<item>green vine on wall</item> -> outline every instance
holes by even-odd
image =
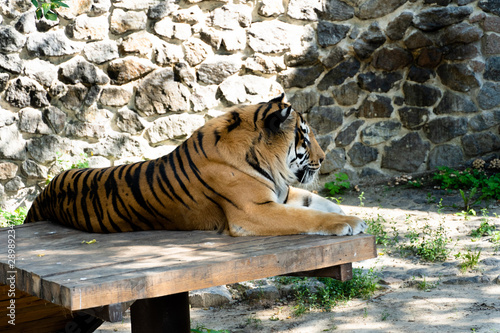
[[[69,6],[63,2],[67,0],[52,0],[48,1],[44,0],[36,1],[38,0],[31,0],[32,4],[37,8],[35,12],[37,20],[41,20],[42,16],[49,20],[56,21],[58,17],[56,12],[53,10],[63,7],[69,8]]]

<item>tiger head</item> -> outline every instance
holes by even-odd
[[[252,142],[251,151],[259,151],[263,157],[267,153],[269,167],[264,168],[265,163],[260,163],[262,169],[268,169],[271,176],[276,183],[280,179],[287,184],[296,183],[308,184],[312,182],[318,174],[325,155],[315,138],[313,131],[300,113],[294,110],[290,104],[284,102],[284,93],[282,95],[266,103],[262,103],[253,115],[254,119],[255,134],[265,139]],[[261,141],[265,146],[258,145]],[[250,157],[247,153],[247,163]]]

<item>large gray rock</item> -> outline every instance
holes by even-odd
[[[335,142],[336,146],[341,147],[347,146],[353,142],[357,135],[357,133],[358,129],[366,122],[363,120],[355,120],[346,126],[340,131],[335,139]]]
[[[66,27],[66,31],[69,37],[78,40],[92,41],[97,40],[102,40],[107,38],[109,31],[109,27],[108,18],[105,16],[94,17],[90,17],[85,14],[79,16]]]
[[[341,108],[336,106],[318,106],[312,108],[308,115],[309,122],[312,128],[314,128],[318,134],[327,134],[331,132],[341,126],[343,122],[343,113]]]
[[[396,46],[391,46],[389,47],[385,47],[378,50],[373,54],[373,59],[372,63],[373,67],[390,72],[403,68],[407,66],[412,62],[413,58],[412,54],[407,50]]]
[[[484,111],[477,115],[469,119],[469,123],[468,124],[470,129],[477,132],[479,131],[483,131],[499,124],[500,124],[500,108],[499,110],[489,111]]]
[[[368,29],[360,35],[358,39],[357,38],[353,44],[353,48],[356,54],[362,59],[366,59],[371,56],[373,52],[385,43],[386,39],[385,35],[381,30],[377,22],[370,24]]]
[[[43,180],[47,179],[48,171],[47,167],[37,164],[35,161],[28,159],[22,163],[21,168],[22,174],[26,176],[27,178]]]
[[[483,155],[500,149],[500,137],[492,132],[482,132],[480,133],[467,134],[463,136],[461,141],[465,154],[469,156],[474,156]]]
[[[6,54],[0,53],[0,69],[3,69],[13,73],[20,74],[23,70],[24,66],[23,61],[17,53]]]
[[[361,140],[364,144],[369,145],[376,145],[386,141],[397,135],[401,129],[401,122],[394,120],[387,120],[374,123],[365,127],[361,132]]]
[[[256,53],[246,58],[246,59],[243,65],[245,69],[257,74],[261,73],[264,74],[274,74],[286,69],[286,65],[281,57],[275,57],[263,55],[263,54]]]
[[[167,112],[179,112],[188,111],[190,106],[189,103],[190,91],[186,86],[178,82],[174,81],[174,74],[172,68],[166,68],[154,72],[150,74],[141,82],[137,88],[135,99],[137,109],[148,116],[158,114],[163,114]]]
[[[128,158],[140,156],[142,155],[144,149],[141,144],[138,140],[132,137],[127,133],[120,133],[116,134],[109,134],[102,140],[92,148],[85,149],[85,152],[89,155],[94,155],[110,157],[117,158]]]
[[[86,44],[83,51],[85,56],[89,61],[97,64],[101,64],[119,57],[118,47],[115,41],[109,40],[104,41],[100,41]]]
[[[318,13],[320,18],[325,20],[336,21],[342,21],[350,19],[354,16],[354,8],[350,5],[343,1],[339,0],[325,0],[323,4],[323,8]]]
[[[245,75],[241,76],[233,75],[220,84],[217,95],[219,97],[229,106],[244,103],[251,103],[255,104],[272,99],[273,98],[280,95],[283,91],[282,87],[279,84],[272,80],[268,80],[265,78],[253,75]]]
[[[400,73],[396,72],[386,72],[379,74],[374,73],[376,72],[365,72],[358,75],[358,83],[361,88],[368,91],[373,92],[387,92],[394,88],[396,82],[400,81],[403,77]]]
[[[104,105],[109,106],[116,107],[123,106],[128,104],[132,97],[132,92],[129,87],[117,86],[107,86],[103,88],[100,97],[99,102]]]
[[[154,59],[158,65],[164,67],[180,61],[184,58],[184,54],[182,50],[182,46],[174,44],[162,42],[160,43],[155,43],[154,48],[153,46]]]
[[[49,102],[46,90],[37,82],[26,77],[21,76],[11,82],[5,93],[5,100],[13,106],[18,108],[22,108],[30,106],[38,108],[48,106]]]
[[[92,64],[88,62],[81,57],[76,57],[66,62],[60,67],[60,78],[63,83],[74,84],[81,83],[85,85],[96,85],[94,84],[103,85],[109,83],[109,78],[98,68]]]
[[[21,134],[15,125],[0,127],[0,158],[4,159],[15,160],[25,160],[26,156],[26,143]]]
[[[82,107],[85,99],[89,90],[89,89],[82,84],[78,84],[74,85],[70,85],[66,87],[67,89],[66,93],[59,99],[65,107],[71,110],[75,111]]]
[[[500,0],[480,0],[478,4],[479,7],[485,11],[490,12],[495,15],[500,16]]]
[[[438,101],[441,96],[441,91],[437,88],[427,85],[413,84],[408,82],[403,85],[404,100],[406,104],[412,106],[432,106]]]
[[[456,137],[463,135],[467,133],[467,118],[447,117],[441,117],[433,119],[426,124],[423,129],[425,133],[429,140],[436,144],[443,143],[448,141]]]
[[[218,286],[200,290],[189,291],[189,302],[191,307],[198,308],[218,307],[228,303],[232,300],[232,296],[226,286]]]
[[[0,26],[0,52],[3,53],[16,52],[20,50],[24,46],[26,42],[26,37],[22,34],[15,30],[15,28],[11,26]]]
[[[393,40],[401,40],[404,36],[407,30],[410,26],[412,22],[413,18],[413,13],[409,11],[404,11],[398,16],[393,20],[391,20],[388,24],[385,32],[388,37]]]
[[[443,114],[460,113],[471,113],[478,112],[478,109],[476,105],[471,99],[469,95],[465,94],[459,94],[446,90],[441,100],[434,110],[433,110],[435,114],[439,115]]]
[[[481,88],[477,97],[477,100],[480,108],[488,110],[498,106],[500,106],[500,83],[492,82],[485,82]]]
[[[185,55],[186,60],[190,66],[195,66],[199,64],[205,60],[209,56],[213,53],[212,48],[207,44],[200,40],[192,38],[185,42],[183,44]]]
[[[248,36],[248,44],[254,52],[267,53],[276,53],[289,51],[293,42],[300,41],[300,37],[303,33],[302,29],[301,29],[296,26],[276,20],[272,21],[256,22],[251,25],[247,32]]]
[[[217,8],[211,12],[211,20],[212,26],[224,29],[234,30],[240,27],[244,28],[249,27],[252,20],[252,8],[246,5],[242,4],[228,4]]]
[[[323,73],[323,67],[320,65],[310,67],[292,68],[288,70],[281,72],[279,76],[278,75],[278,80],[284,88],[291,88],[293,87],[304,88],[310,85],[314,84],[315,80]]]
[[[106,125],[102,123],[94,123],[78,121],[70,121],[65,128],[65,136],[68,137],[80,138],[95,139],[101,139],[105,137],[106,133]]]
[[[68,147],[68,140],[55,135],[43,135],[45,136],[36,137],[30,140],[27,145],[27,151],[31,154],[32,158],[40,163],[45,164],[49,162],[53,162],[59,154],[66,151]]]
[[[471,90],[480,86],[480,83],[474,72],[470,67],[465,64],[461,63],[453,64],[449,64],[445,63],[438,67],[437,72],[443,84],[444,84],[454,90],[462,92],[467,92]]]
[[[132,11],[125,11],[118,8],[113,10],[110,20],[110,31],[115,34],[121,34],[132,31],[144,30],[146,27],[147,17],[146,13],[142,12]]]
[[[447,45],[455,43],[462,43],[466,44],[475,42],[480,40],[483,35],[483,30],[473,25],[464,22],[452,25],[445,28],[441,37],[438,42],[442,45]]]
[[[39,83],[46,87],[50,87],[57,78],[57,67],[46,61],[38,59],[34,59],[30,60],[24,61],[24,74],[30,78],[35,80]]]
[[[242,66],[242,62],[240,56],[224,56],[215,56],[203,62],[199,67],[197,72],[198,80],[206,84],[219,84],[223,82],[226,78],[236,73],[240,70]]]
[[[489,57],[486,61],[486,66],[484,74],[485,79],[499,82],[500,80],[500,56],[495,56],[493,57]]]
[[[466,6],[462,7],[458,7],[450,6],[451,7],[438,8],[434,8],[424,9],[414,17],[413,24],[419,29],[426,31],[434,31],[453,24],[461,22],[467,18],[474,10],[470,7]]]
[[[309,111],[312,107],[318,103],[319,97],[317,93],[313,91],[298,90],[289,100],[293,107],[296,111],[304,113]]]
[[[378,156],[378,150],[372,147],[366,146],[359,142],[355,142],[347,154],[353,166],[359,167],[376,160]]]
[[[416,172],[424,163],[430,148],[430,144],[421,139],[418,133],[413,132],[406,135],[401,139],[392,141],[390,146],[384,147],[384,153],[382,160],[381,167],[383,168],[395,170],[402,172]]]
[[[357,111],[356,115],[357,117],[372,118],[390,118],[393,111],[393,108],[391,104],[391,100],[389,97],[380,95],[368,95],[362,103]]]
[[[32,12],[28,12],[23,14],[19,17],[19,19],[15,22],[14,26],[17,31],[23,34],[27,34],[32,33],[37,31],[36,22],[36,17]],[[0,19],[0,24],[2,23]]]
[[[326,153],[325,159],[321,165],[320,174],[329,174],[335,171],[339,171],[345,166],[346,162],[346,154],[344,148],[336,148],[338,149],[333,149],[327,152]]]
[[[460,166],[464,161],[464,154],[461,148],[455,145],[447,144],[443,144],[435,147],[430,151],[428,161],[428,166],[429,170],[436,169],[443,166],[454,167]]]
[[[373,19],[381,17],[393,12],[398,8],[407,2],[407,0],[369,0],[364,2],[359,6],[356,16],[363,20],[369,19]]]
[[[347,33],[350,29],[350,26],[346,25],[342,25],[336,24],[326,21],[319,21],[317,27],[318,42],[322,47],[326,47],[338,44],[342,40],[346,37]]]
[[[74,42],[67,38],[63,30],[56,30],[43,33],[38,32],[30,34],[27,40],[26,47],[29,53],[33,56],[43,56],[56,57],[75,54],[80,52],[84,48],[84,43],[80,42]]]
[[[11,179],[15,177],[19,168],[17,164],[10,162],[0,162],[0,180],[6,180]]]
[[[141,117],[136,113],[131,110],[125,108],[118,111],[116,115],[116,119],[115,121],[116,125],[121,131],[129,133],[135,135],[140,133],[145,129],[145,125]]]
[[[57,134],[61,132],[64,128],[66,123],[67,115],[62,111],[56,107],[54,106],[50,106],[44,110],[43,113],[43,119],[48,122],[47,123],[54,133]]]
[[[343,83],[347,78],[355,76],[358,72],[360,68],[361,64],[356,58],[352,57],[342,62],[325,74],[317,86],[320,91],[326,90],[332,86],[337,86]]]
[[[53,132],[49,126],[44,120],[41,111],[36,109],[30,108],[25,108],[19,111],[19,127],[20,131],[27,133],[36,134],[52,134]]]
[[[205,123],[204,117],[201,115],[194,115],[183,113],[184,114],[173,115],[157,119],[153,123],[145,132],[145,136],[152,145],[155,145],[165,140],[185,138],[187,136],[191,135],[194,131]]]
[[[347,51],[341,47],[337,46],[332,48],[331,48],[326,56],[325,56],[320,59],[322,64],[327,68],[331,68],[335,66],[344,60],[346,55],[347,55]]]
[[[344,84],[338,87],[336,87],[332,90],[332,94],[335,100],[339,105],[346,106],[355,105],[358,101],[361,94],[361,90],[356,82],[351,81]]]
[[[430,112],[427,108],[409,107],[404,107],[398,110],[400,120],[404,127],[413,130],[418,130],[426,124],[430,117]]]
[[[107,72],[110,79],[115,83],[120,85],[140,78],[146,75],[155,69],[156,67],[151,61],[132,56],[128,56],[128,57],[117,59],[111,62],[108,67]]]

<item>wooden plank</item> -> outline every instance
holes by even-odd
[[[322,268],[376,257],[374,237],[369,235],[342,237],[309,236],[305,235],[268,237],[232,237],[204,231],[186,232],[156,231],[118,234],[91,234],[40,221],[28,227],[16,228],[17,274],[21,287],[34,295],[74,310],[96,307],[143,298],[156,297],[195,289],[300,271]],[[0,280],[7,270],[6,263],[0,262]],[[81,244],[81,240],[89,240],[94,238],[98,241],[94,244]],[[38,258],[40,248],[46,251],[44,256]]]

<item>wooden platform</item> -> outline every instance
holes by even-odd
[[[16,274],[16,289],[52,305],[58,306],[57,311],[70,312],[129,302],[175,294],[187,295],[187,291],[220,285],[274,276],[320,269],[324,272],[333,266],[343,267],[344,271],[336,270],[337,274],[345,274],[346,265],[341,265],[376,257],[374,237],[370,235],[335,237],[302,235],[269,237],[232,237],[211,232],[201,231],[184,232],[156,231],[110,234],[92,234],[71,229],[48,222],[40,222],[15,227],[16,261],[14,270],[9,267],[6,256],[0,257],[0,284],[8,285],[7,277]],[[8,228],[0,230],[0,244],[6,244]],[[0,299],[0,315],[4,318],[4,300]],[[0,330],[5,327],[2,319]]]

